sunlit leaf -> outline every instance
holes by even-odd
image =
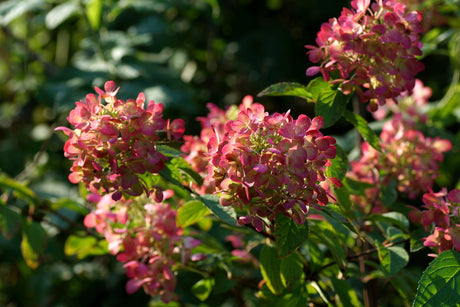
[[[339,298],[338,306],[349,307],[361,306],[362,305],[359,300],[356,294],[356,292],[350,285],[346,280],[338,279],[335,276],[331,277],[331,281],[335,292]]]
[[[193,200],[187,202],[178,209],[177,216],[177,225],[180,227],[186,227],[195,223],[201,220],[202,218],[210,213],[209,209],[199,200]]]
[[[457,306],[460,301],[460,293],[459,289],[460,285],[460,253],[456,251],[451,250],[443,252],[431,262],[429,266],[424,272],[419,282],[416,295],[412,307],[440,307]]]
[[[343,149],[338,145],[336,143],[335,148],[336,146],[336,151],[337,153],[335,158],[331,160],[331,165],[327,167],[326,172],[327,176],[336,178],[340,180],[342,180],[345,176],[348,170],[348,166],[349,164],[347,155]]]

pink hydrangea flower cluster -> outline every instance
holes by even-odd
[[[422,55],[421,46],[419,35],[421,28],[422,15],[416,11],[406,13],[405,6],[394,0],[378,0],[371,4],[369,0],[353,0],[351,3],[352,9],[344,8],[339,18],[331,18],[328,23],[322,25],[316,40],[317,46],[308,45],[304,46],[311,50],[307,52],[311,62],[321,64],[307,69],[307,75],[312,76],[321,72],[325,80],[329,81],[332,77],[336,83],[342,82],[342,92],[347,93],[355,90],[363,102],[369,102],[368,108],[372,111],[377,110],[378,106],[385,104],[386,100],[395,98],[405,91],[411,91],[415,82],[414,76],[419,72],[424,69],[424,65],[415,58]]]
[[[310,205],[325,205],[328,201],[327,193],[319,183],[327,180],[324,171],[336,154],[335,139],[329,136],[324,136],[319,130],[323,124],[322,117],[316,117],[312,120],[305,115],[300,115],[295,121],[288,113],[282,114],[276,113],[269,115],[261,104],[256,103],[239,112],[237,119],[226,123],[224,127],[224,133],[215,132],[208,143],[209,164],[207,180],[216,186],[220,195],[220,203],[224,206],[234,206],[249,213],[239,218],[239,224],[252,224],[258,232],[264,229],[264,218],[271,222],[278,213],[286,214],[299,224],[303,224]],[[328,178],[333,182],[340,185],[336,178]]]
[[[423,192],[429,191],[438,175],[439,163],[443,161],[445,152],[449,151],[452,147],[451,141],[445,139],[425,137],[415,126],[415,122],[407,118],[403,117],[402,113],[396,113],[392,119],[384,124],[383,129],[380,135],[380,144],[382,152],[377,151],[364,141],[361,147],[362,155],[359,161],[352,161],[349,176],[353,179],[377,185],[374,189],[369,189],[368,200],[375,201],[381,186],[387,185],[392,178],[396,180],[400,192],[407,194],[409,198],[414,198]]]
[[[145,185],[138,176],[146,172],[157,173],[164,167],[166,157],[157,150],[157,143],[176,140],[180,138],[184,132],[184,121],[180,119],[172,121],[163,119],[163,104],[150,101],[145,108],[145,95],[141,92],[136,99],[120,100],[116,96],[119,89],[113,81],[107,81],[103,90],[96,87],[97,96],[93,94],[88,94],[85,100],[76,102],[76,108],[72,110],[67,118],[69,122],[74,128],[59,127],[55,130],[61,130],[69,137],[64,147],[65,156],[74,161],[69,179],[72,183],[83,182],[92,193],[107,193],[116,192],[112,196],[119,200],[124,192],[130,195],[137,196],[145,192],[149,193],[152,188]]]
[[[424,227],[426,231],[433,231],[433,233],[424,239],[424,245],[430,247],[437,249],[438,253],[454,248],[455,250],[460,252],[460,189],[455,189],[448,192],[444,187],[439,193],[430,192],[423,195],[424,207],[423,212],[416,208],[411,212],[410,216],[413,222],[421,223]]]
[[[200,244],[200,241],[192,237],[183,235],[183,229],[176,225],[176,218],[177,212],[168,203],[155,203],[149,202],[143,205],[139,199],[127,202],[122,199],[118,201],[114,201],[110,194],[101,197],[95,194],[91,194],[90,199],[98,202],[97,209],[88,214],[85,218],[84,223],[86,227],[94,227],[100,233],[104,235],[109,244],[110,253],[117,256],[117,260],[123,263],[129,280],[126,285],[127,292],[132,294],[142,287],[147,295],[158,296],[166,303],[176,298],[174,292],[177,281],[174,269],[179,264],[184,265],[189,261],[204,259],[201,254],[192,254],[191,250]],[[168,190],[164,192],[165,199],[172,195],[172,191]]]
[[[238,107],[234,105],[230,106],[227,110],[223,110],[211,103],[206,104],[209,111],[207,117],[199,117],[196,119],[200,122],[201,128],[200,136],[183,135],[184,143],[181,149],[184,154],[184,158],[191,166],[193,170],[205,177],[206,177],[208,172],[207,169],[208,164],[207,151],[207,145],[209,141],[216,133],[223,134],[225,125],[228,121],[236,119],[239,111],[245,110],[246,108],[251,106],[253,102],[253,97],[248,95],[244,97],[242,102]],[[202,187],[194,187],[197,192],[202,194],[213,193],[216,188],[211,182],[205,181]]]

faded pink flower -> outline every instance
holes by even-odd
[[[238,208],[244,213],[239,219],[239,224],[252,224],[257,231],[262,231],[265,223],[264,219],[273,220],[279,212],[294,219],[296,223],[303,224],[310,205],[325,205],[328,201],[327,193],[319,183],[327,180],[324,171],[336,154],[334,138],[322,135],[319,129],[323,124],[321,116],[312,120],[303,114],[296,121],[288,113],[282,114],[277,113],[270,115],[266,113],[262,105],[255,103],[239,112],[236,120],[229,121],[225,124],[224,131],[214,131],[215,135],[208,142],[209,163],[207,180],[217,187],[217,191],[220,195],[220,203],[224,206],[233,206]]]
[[[61,130],[69,137],[64,146],[64,155],[73,161],[69,178],[72,183],[83,182],[92,193],[111,193],[115,200],[120,199],[123,194],[136,196],[144,193],[155,192],[156,188],[147,186],[139,177],[146,172],[157,173],[164,167],[166,157],[158,151],[156,144],[160,142],[178,140],[184,132],[184,122],[180,118],[171,122],[163,119],[163,105],[150,101],[145,108],[145,95],[141,92],[136,99],[121,100],[116,97],[118,89],[113,81],[107,81],[103,90],[96,87],[97,97],[93,94],[88,94],[85,100],[76,102],[76,108],[71,111],[67,119],[74,129],[59,127],[55,130]],[[104,99],[105,104],[101,103]]]
[[[333,79],[335,83],[340,83],[345,94],[355,90],[359,96],[362,102],[369,102],[368,109],[375,112],[379,105],[384,105],[387,99],[394,99],[405,91],[411,91],[415,82],[414,76],[424,68],[423,64],[415,58],[422,54],[419,38],[422,16],[419,12],[415,11],[407,13],[403,4],[393,0],[377,0],[371,4],[369,0],[353,0],[351,3],[352,9],[344,8],[339,18],[331,18],[328,23],[323,23],[316,39],[317,46],[307,45],[309,60],[320,65],[311,67],[306,72],[309,77],[321,72],[326,81]]]

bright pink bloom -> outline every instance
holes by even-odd
[[[303,114],[296,121],[288,113],[284,114],[277,113],[269,115],[260,104],[255,103],[239,112],[236,120],[228,121],[224,127],[224,132],[217,130],[208,143],[209,164],[207,180],[217,187],[221,204],[225,206],[232,206],[242,209],[242,215],[239,220],[239,224],[252,224],[257,231],[262,231],[265,223],[263,219],[273,220],[279,212],[294,219],[296,223],[303,224],[310,205],[325,205],[328,201],[327,193],[320,184],[327,179],[324,171],[336,154],[334,138],[322,135],[319,130],[322,126],[322,117],[317,117],[312,120]]]
[[[166,157],[158,151],[156,145],[159,141],[163,142],[176,140],[180,138],[184,131],[184,123],[180,118],[171,122],[162,118],[163,105],[150,101],[145,108],[145,95],[141,92],[136,99],[121,100],[116,97],[118,89],[113,81],[107,81],[103,90],[96,88],[99,98],[92,94],[87,95],[86,100],[76,102],[76,108],[71,111],[68,117],[69,123],[74,126],[74,130],[64,127],[60,127],[55,130],[62,130],[69,138],[64,146],[65,156],[74,161],[69,179],[73,183],[83,182],[92,193],[111,193],[115,200],[119,199],[124,194],[136,196],[144,193],[156,192],[151,187],[147,187],[139,177],[146,172],[157,173],[164,167]],[[104,100],[105,104],[100,102]]]
[[[415,11],[406,13],[405,6],[394,0],[379,0],[371,4],[369,0],[352,0],[352,9],[344,8],[339,18],[331,18],[328,23],[324,23],[318,33],[316,41],[317,46],[306,45],[305,47],[311,50],[307,52],[311,62],[321,64],[308,68],[307,73],[308,77],[321,72],[325,80],[336,79],[333,81],[342,83],[342,90],[346,93],[355,90],[363,102],[369,102],[370,111],[376,111],[379,105],[385,104],[386,99],[393,99],[405,91],[411,91],[414,86],[414,76],[424,68],[423,64],[415,58],[422,54],[419,39],[422,18],[421,14]]]

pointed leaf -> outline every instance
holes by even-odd
[[[202,218],[210,213],[208,208],[199,200],[194,200],[186,202],[183,206],[178,209],[177,216],[177,226],[182,227],[186,227],[190,225],[194,224],[201,220]]]
[[[368,125],[367,121],[359,115],[347,110],[346,109],[343,113],[344,118],[354,126],[362,136],[366,142],[374,148],[379,151],[381,151],[381,149],[379,139],[377,135]]]
[[[234,226],[237,224],[236,215],[236,213],[233,207],[227,206],[229,207],[222,206],[219,202],[219,196],[210,194],[206,194],[199,197],[202,202],[218,217],[223,221],[228,224]]]
[[[302,226],[295,223],[293,219],[285,216],[279,213],[275,220],[275,232],[276,244],[278,251],[280,257],[285,257],[297,250],[307,239],[308,235],[308,224],[305,222]]]
[[[320,96],[321,92],[325,89],[329,89],[331,88],[330,84],[325,81],[323,77],[318,77],[312,80],[311,80],[307,86],[307,90],[311,93],[313,102],[317,102]]]
[[[281,272],[280,265],[280,261],[276,248],[272,246],[266,245],[262,249],[260,256],[260,267],[262,275],[265,281],[267,286],[273,294],[277,295],[281,294],[284,287],[281,279],[280,272]]]
[[[337,90],[330,88],[324,88],[321,92],[318,100],[315,105],[315,112],[316,116],[322,116],[324,124],[323,123],[323,128],[329,127],[336,123],[342,116],[345,110],[347,104],[350,98],[350,96],[345,95],[341,92]]]
[[[417,292],[412,306],[417,307],[421,306],[426,307],[438,307],[457,306],[460,301],[460,293],[459,289],[460,281],[460,253],[452,250],[443,252],[431,262],[429,266],[424,272],[419,282]]]
[[[274,84],[268,87],[258,94],[259,97],[264,96],[294,96],[302,98],[310,101],[312,97],[311,93],[307,89],[304,85],[298,83],[292,82],[282,82],[280,83]]]

